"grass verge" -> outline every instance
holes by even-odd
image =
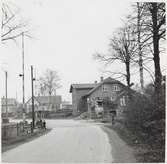
[[[105,125],[106,127],[115,131],[121,139],[125,141],[131,148],[132,146],[133,151],[134,151],[133,153],[137,162],[142,163],[165,162],[165,144],[163,145],[158,146],[158,145],[151,143],[150,144],[150,140],[145,138],[140,132],[136,133],[133,133],[127,129],[128,128],[122,126],[120,123],[116,123],[116,124],[112,126],[113,125]]]

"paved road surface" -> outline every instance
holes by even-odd
[[[90,123],[82,121],[66,120],[47,120],[47,126],[53,128],[51,132],[32,141],[19,146],[2,154],[2,161],[5,162],[22,162],[20,163],[27,162],[34,162],[32,163],[41,162],[47,162],[45,163],[52,162],[89,162],[93,163],[100,162],[112,162],[111,149],[108,138],[106,133],[104,133],[98,125],[94,123]]]

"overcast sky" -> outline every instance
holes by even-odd
[[[36,71],[36,76],[38,77],[48,68],[58,71],[61,79],[62,88],[57,91],[57,94],[62,95],[63,99],[71,100],[71,95],[69,92],[70,85],[73,83],[92,83],[96,80],[99,80],[102,75],[107,76],[102,73],[102,64],[99,63],[93,60],[92,55],[96,52],[101,52],[105,53],[108,49],[109,39],[115,29],[122,26],[122,20],[130,11],[130,4],[128,1],[114,0],[13,0],[11,1],[21,8],[21,16],[25,19],[29,20],[30,25],[34,39],[25,39],[25,87],[26,101],[31,95],[30,65],[33,65]],[[7,69],[9,74],[8,81],[8,97],[17,97],[21,102],[22,94],[22,79],[17,75],[22,72],[21,39],[20,37],[17,46],[13,41],[2,45],[3,52],[0,56],[1,71],[0,72],[1,82],[0,84],[1,96],[5,94],[4,83],[5,77],[2,69]],[[119,65],[113,65],[111,69],[116,70],[122,69]]]

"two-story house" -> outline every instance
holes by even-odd
[[[74,113],[75,116],[76,110],[75,112],[76,109],[80,111],[86,111],[90,112],[94,110],[95,105],[98,99],[99,101],[104,101],[104,99],[106,99],[110,101],[117,106],[116,113],[118,115],[120,115],[126,108],[128,101],[127,87],[119,81],[114,79],[110,77],[103,80],[102,76],[101,79],[102,80],[98,83],[92,84],[87,84],[87,88],[87,89],[81,87],[83,86],[85,87],[86,85],[80,84],[76,85],[79,87],[75,89],[75,85],[72,85],[70,91],[72,94],[72,101]],[[89,88],[88,90],[88,86],[90,86]]]

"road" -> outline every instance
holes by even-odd
[[[29,142],[21,145],[17,147],[6,152],[2,153],[2,162],[27,163],[34,162],[32,163],[43,162],[47,163],[52,162],[58,162],[56,163],[65,162],[71,162],[69,163],[78,162],[87,162],[91,163],[102,162],[100,163],[108,162],[112,162],[111,148],[107,134],[102,130],[98,124],[83,121],[69,120],[47,120],[47,126],[53,129],[49,133],[36,139]]]

